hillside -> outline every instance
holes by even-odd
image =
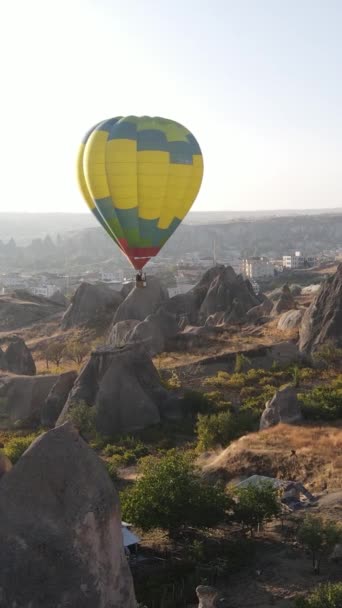
[[[204,456],[200,458],[201,467],[205,474],[221,478],[228,483],[245,478],[253,474],[259,474],[282,479],[298,479],[309,489],[314,493],[323,494],[341,491],[342,485],[342,460],[340,456],[342,448],[342,427],[325,425],[292,426],[281,424],[276,427],[242,437],[220,452]]]
[[[308,255],[340,247],[342,242],[342,214],[310,215],[238,219],[234,221],[219,221],[203,223],[182,223],[166,244],[161,255],[177,261],[186,254],[197,252],[200,257],[212,257],[213,245],[215,241],[217,259],[230,259],[242,255],[264,255],[281,256],[288,251],[301,249]],[[129,269],[128,263],[102,229],[97,227],[92,219],[86,213],[78,222],[78,216],[71,215],[69,224],[63,223],[64,229],[57,233],[58,220],[55,225],[43,215],[41,226],[29,221],[27,226],[24,230],[12,221],[3,230],[3,235],[0,239],[0,272],[7,272],[11,270],[51,271],[66,270],[70,273],[85,270],[124,268]]]

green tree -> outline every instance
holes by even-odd
[[[327,584],[321,585],[314,590],[308,597],[304,598],[302,597],[297,599],[295,604],[296,608],[338,608],[342,606],[342,583],[333,584],[329,583]]]
[[[273,519],[280,515],[281,509],[277,491],[271,483],[266,482],[258,484],[249,484],[248,486],[236,489],[235,494],[235,500],[233,508],[233,519],[239,523],[252,534],[255,529],[262,527],[264,523]]]
[[[65,355],[72,361],[79,365],[81,364],[90,351],[90,345],[75,339],[68,341],[65,348]]]
[[[342,528],[334,522],[330,521],[325,521],[321,518],[310,515],[307,515],[299,529],[298,534],[298,540],[311,552],[313,571],[319,575],[321,560],[332,551],[334,547],[340,540],[342,536]]]
[[[124,518],[144,530],[149,530],[155,528],[162,528],[168,531],[171,536],[175,535],[183,526],[192,526],[202,528],[213,526],[224,519],[226,511],[229,507],[231,501],[222,488],[210,485],[200,479],[196,472],[191,456],[172,450],[160,459],[149,457],[145,458],[140,468],[141,474],[133,487],[126,490],[121,494],[121,504]]]
[[[66,350],[66,346],[64,342],[50,342],[44,350],[44,354],[46,362],[46,366],[48,370],[48,364],[52,361],[58,368],[61,362],[65,355]]]
[[[79,402],[71,403],[67,416],[67,419],[71,421],[78,430],[84,435],[88,437],[93,437],[96,433],[96,410],[95,406],[88,406],[85,402],[81,401]]]

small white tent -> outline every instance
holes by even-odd
[[[140,543],[140,538],[135,535],[130,529],[131,526],[125,522],[122,522],[122,527],[123,543],[124,547],[127,547],[136,545]]]

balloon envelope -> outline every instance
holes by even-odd
[[[94,126],[86,135],[79,149],[78,162],[78,179],[83,197],[96,218],[136,269],[141,269],[150,259],[156,255],[189,211],[199,191],[203,175],[203,160],[201,150],[195,138],[185,127],[174,121],[162,118],[128,116],[109,119]]]

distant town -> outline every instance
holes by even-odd
[[[150,262],[147,268],[147,274],[156,275],[163,279],[168,289],[170,297],[181,293],[185,293],[193,287],[205,270],[217,264],[231,266],[235,272],[250,280],[256,293],[260,290],[259,283],[277,276],[283,277],[284,281],[295,271],[312,268],[329,263],[340,261],[342,257],[342,246],[336,249],[323,251],[318,256],[308,255],[299,250],[290,252],[286,251],[281,258],[270,258],[266,256],[255,256],[243,258],[235,257],[224,259],[215,256],[215,246],[211,257],[201,257],[199,252],[184,255],[181,259],[177,260],[171,258],[160,256]],[[86,282],[94,284],[101,282],[116,290],[120,290],[123,284],[131,281],[134,276],[134,270],[126,272],[121,269],[111,272],[100,268],[96,270],[88,270],[75,274],[70,274],[54,272],[31,273],[23,272],[10,272],[0,274],[0,295],[4,295],[15,290],[24,290],[36,296],[42,296],[46,298],[53,298],[57,292],[70,297],[82,282]]]

